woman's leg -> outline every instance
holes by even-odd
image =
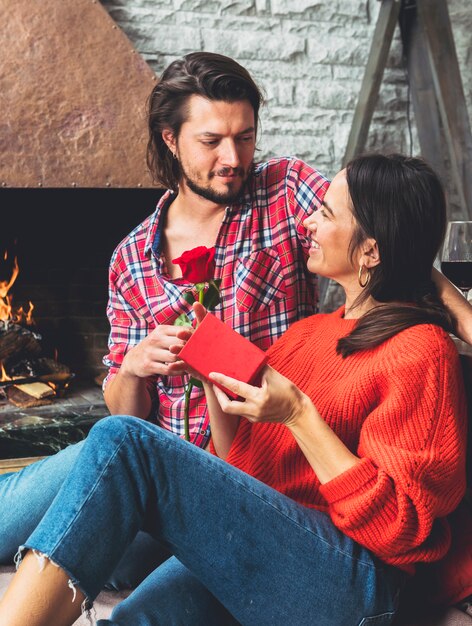
[[[36,626],[69,626],[80,616],[82,604],[85,598],[80,590],[76,590],[72,598],[63,591],[68,588],[68,577],[63,570],[44,558],[36,555],[31,550],[23,560],[16,575],[13,579],[0,603],[0,623],[4,626],[23,626],[30,624]],[[25,611],[24,598],[25,592],[28,596],[27,608]],[[39,575],[41,584],[34,584]]]
[[[133,418],[111,417],[100,421],[92,430],[56,501],[27,542],[27,546],[47,555],[67,572],[72,585],[77,584],[90,599],[94,599],[138,529],[150,529],[227,609],[244,626],[287,623],[350,626],[357,624],[366,616],[394,613],[401,574],[384,565],[337,530],[326,515],[305,508],[216,458],[150,424]],[[28,611],[28,594],[25,587],[24,610]]]

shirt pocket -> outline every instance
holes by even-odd
[[[252,252],[249,256],[238,258],[235,280],[235,288],[236,304],[239,311],[244,312],[256,312],[266,308],[271,304],[283,298],[286,292],[282,266],[277,252],[270,247]]]

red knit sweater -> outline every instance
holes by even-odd
[[[461,369],[455,345],[443,330],[433,325],[417,325],[398,334],[374,349],[360,352],[345,358],[336,354],[337,340],[351,331],[357,321],[343,319],[341,310],[331,314],[319,314],[296,323],[269,349],[269,363],[293,382],[310,397],[324,419],[349,449],[362,459],[360,463],[322,486],[289,430],[284,425],[264,423],[253,424],[242,418],[227,461],[305,506],[328,512],[334,524],[344,533],[370,550],[384,561],[411,572],[415,563],[435,561],[444,555],[450,544],[449,526],[444,517],[456,507],[465,492],[466,411]]]

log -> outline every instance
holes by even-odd
[[[18,385],[14,385],[15,387],[24,393],[37,399],[41,399],[50,396],[54,396],[55,394],[54,390],[48,385],[42,382],[33,382],[31,383]]]
[[[8,358],[14,354],[23,356],[39,355],[41,351],[41,346],[38,339],[38,335],[23,327],[16,324],[12,324],[5,330],[0,332],[0,362],[5,362]]]
[[[33,397],[14,387],[9,387],[7,390],[7,395],[9,402],[16,406],[20,408],[26,408],[37,407],[52,404],[52,400],[49,398],[44,398],[38,399]]]
[[[35,362],[38,368],[38,375],[44,375],[52,373],[60,375],[63,375],[62,378],[65,379],[66,375],[70,375],[71,372],[69,367],[53,359],[45,357],[40,357]],[[61,376],[58,377],[61,378]]]
[[[18,386],[37,382],[48,383],[53,383],[59,386],[64,385],[72,380],[75,375],[71,373],[61,372],[56,373],[46,374],[39,376],[11,377],[5,380],[0,380],[0,389],[4,387],[8,387],[12,385]]]

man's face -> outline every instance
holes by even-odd
[[[180,186],[183,191],[187,188],[196,194],[218,205],[228,205],[238,199],[251,170],[255,148],[255,125],[254,112],[250,102],[246,100],[233,102],[213,101],[194,95],[188,101],[188,119],[183,123],[177,140],[173,141],[173,149],[179,161],[182,173]]]

